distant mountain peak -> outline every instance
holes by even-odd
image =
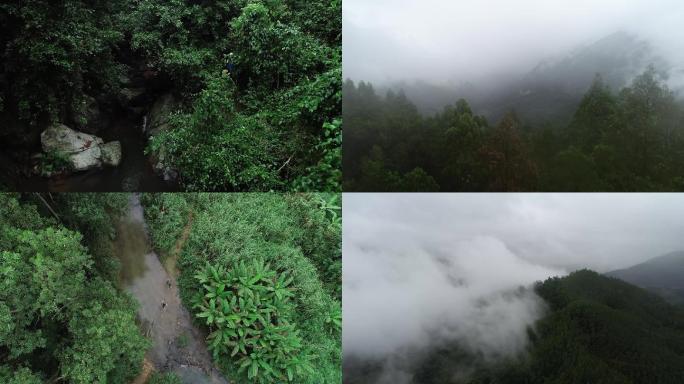
[[[626,86],[636,76],[645,70],[649,65],[653,65],[657,69],[667,71],[669,68],[665,60],[657,54],[649,42],[640,38],[636,35],[623,31],[617,31],[592,43],[575,48],[564,56],[542,60],[526,77],[527,81],[537,83],[560,83],[561,88],[571,93],[583,93],[597,73],[601,75],[612,88],[616,89]]]
[[[672,303],[680,304],[684,304],[684,251],[675,251],[651,259],[631,267],[606,273],[606,276],[615,277],[659,294]]]

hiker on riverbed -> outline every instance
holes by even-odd
[[[169,289],[171,288],[171,283],[169,278],[168,280],[167,278],[166,283]]]
[[[163,300],[162,299],[161,306],[162,311],[165,310],[166,306],[166,302]]]

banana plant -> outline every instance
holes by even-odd
[[[271,383],[292,382],[303,376],[312,373],[311,356],[304,350],[297,326],[289,321],[289,315],[294,309],[291,299],[294,295],[292,286],[293,278],[287,273],[278,273],[260,259],[253,259],[247,262],[242,261],[231,269],[210,265],[195,274],[195,278],[202,288],[202,294],[197,296],[193,307],[196,311],[195,316],[203,319],[210,330],[207,340],[209,348],[216,360],[229,355],[238,369],[238,373],[245,375],[247,380],[258,383]]]

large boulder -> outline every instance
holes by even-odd
[[[83,171],[95,168],[101,167],[103,163],[116,166],[121,159],[121,148],[120,143],[116,142],[110,143],[105,145],[103,140],[99,137],[74,130],[62,124],[55,124],[44,131],[41,135],[41,142],[43,151],[47,153],[59,152],[69,157],[72,170],[77,171]]]
[[[107,143],[100,146],[102,162],[106,165],[113,166],[117,166],[120,164],[122,156],[121,143],[118,141],[113,141],[108,143]]]
[[[149,113],[146,117],[146,122],[145,133],[149,136],[153,136],[157,134],[161,131],[166,130],[168,127],[169,116],[174,112],[178,104],[176,100],[172,94],[168,93],[158,98],[153,105]]]
[[[75,153],[84,151],[103,144],[103,140],[97,136],[84,133],[70,128],[65,125],[59,123],[48,127],[41,135],[41,139],[42,147],[45,152],[50,152],[57,151],[65,153]]]

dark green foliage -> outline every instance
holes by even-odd
[[[41,133],[52,120],[94,130],[107,128],[103,121],[92,127],[84,120],[92,104],[100,108],[106,123],[124,98],[119,95],[121,86],[144,87],[145,93],[135,103],[154,98],[159,91],[175,94],[180,112],[150,143],[148,152],[179,172],[182,186],[190,190],[212,191],[259,190],[339,191],[341,187],[340,157],[341,125],[341,1],[239,0],[203,1],[181,0],[51,1],[6,1],[0,7],[0,122],[4,129],[0,135],[18,155],[37,151]],[[61,170],[53,161],[46,161],[45,173]]]
[[[145,210],[146,220],[154,224],[153,230],[149,233],[154,246],[162,257],[166,257],[170,253],[183,232],[184,228],[188,223],[192,215],[191,206],[186,199],[188,195],[171,193],[163,195],[164,199],[158,199],[153,195],[145,194],[141,196],[142,204],[155,203],[154,208]]]
[[[340,182],[342,178],[342,155],[341,151],[342,143],[342,121],[337,119],[330,123],[324,123],[323,127],[324,135],[324,140],[317,144],[312,152],[317,152],[322,154],[320,160],[314,165],[306,168],[305,174],[294,181],[294,189],[301,191],[310,191],[318,189],[326,191],[334,191],[339,188]]]
[[[4,1],[0,8],[0,59],[1,65],[0,88],[4,94],[4,105],[0,103],[0,111],[15,113],[23,120],[35,125],[43,119],[55,120],[63,118],[69,113],[80,110],[84,101],[84,93],[97,89],[106,92],[112,92],[117,88],[121,66],[114,61],[115,46],[125,38],[118,16],[124,1],[58,1],[32,0],[28,1]]]
[[[116,283],[119,270],[119,261],[114,255],[109,241],[115,236],[116,231],[113,218],[119,217],[127,206],[128,202],[128,195],[123,193],[71,193],[69,194],[55,194],[47,196],[47,202],[55,208],[63,224],[80,232],[83,237],[83,242],[87,247],[94,263],[94,267],[100,275],[113,283]]]
[[[260,383],[269,383],[289,381],[298,381],[314,372],[310,362],[312,357],[302,353],[303,345],[297,329],[290,321],[293,309],[291,297],[295,294],[290,286],[293,280],[284,273],[277,273],[261,261],[254,258],[247,262],[243,261],[227,271],[223,266],[214,267],[209,264],[204,270],[197,273],[195,277],[204,288],[204,294],[196,297],[194,306],[198,312],[196,316],[204,319],[211,332],[208,337],[209,347],[212,351],[215,359],[231,357],[238,368],[238,372],[247,380]]]
[[[276,279],[252,283],[260,286],[257,290],[266,289],[279,278],[292,279],[287,286],[293,294],[288,303],[279,305],[280,316],[300,332],[301,346],[297,347],[294,340],[288,341],[291,351],[300,350],[297,354],[303,365],[308,355],[314,371],[293,372],[297,383],[338,383],[341,378],[340,367],[341,329],[338,325],[341,314],[341,227],[339,221],[339,195],[277,194],[243,194],[160,194],[143,196],[154,245],[161,253],[168,253],[176,242],[167,240],[177,236],[184,226],[173,223],[186,223],[191,212],[193,217],[188,238],[180,251],[178,264],[181,274],[178,279],[183,301],[191,306],[206,298],[205,309],[198,309],[196,313],[211,313],[211,297],[204,296],[211,293],[194,277],[198,274],[207,274],[207,264],[217,269],[222,284],[225,279],[239,277],[251,279],[258,275],[256,260],[263,261]],[[212,341],[220,340],[215,347],[219,354],[218,364],[230,377],[249,382],[250,371],[238,373],[240,365],[237,360],[247,361],[248,348],[231,357],[234,345],[224,352],[219,345],[225,340],[213,334]],[[252,323],[248,317],[262,312],[269,300],[262,299],[269,294],[260,294],[263,306],[256,305],[242,317],[239,329],[257,331],[262,325]],[[229,317],[238,312],[217,307],[214,301],[216,312],[210,320],[207,315],[212,331],[220,330],[228,332],[229,342],[235,342],[224,323],[218,323],[217,316]],[[239,287],[246,283],[238,280],[224,286],[217,294],[237,298],[235,290],[229,290],[229,286]],[[259,363],[258,376],[268,381],[267,370]],[[272,367],[274,371],[282,373],[282,368]]]
[[[64,153],[56,151],[46,153],[40,160],[40,164],[39,165],[41,174],[49,176],[50,175],[62,172],[71,170],[71,162],[68,155]]]
[[[221,75],[209,82],[208,88],[201,92],[194,104],[193,113],[175,116],[172,120],[173,130],[164,131],[153,138],[150,148],[153,152],[163,150],[165,155],[165,160],[182,170],[182,176],[186,187],[192,190],[270,190],[279,188],[282,183],[278,176],[278,159],[282,157],[279,153],[282,149],[279,145],[280,134],[258,117],[236,113],[232,102],[233,82],[227,75]],[[201,161],[197,161],[198,152],[203,154]]]
[[[631,383],[681,383],[684,379],[684,308],[672,306],[654,294],[614,278],[607,277],[588,270],[581,270],[564,277],[555,277],[536,283],[534,289],[548,306],[547,313],[532,327],[528,328],[529,344],[525,353],[509,359],[492,359],[468,352],[464,346],[456,344],[443,344],[415,354],[404,368],[413,373],[412,383],[489,384],[549,384],[604,383],[626,384]],[[381,369],[377,362],[358,362],[350,359],[349,382],[370,382],[367,378],[377,376]]]
[[[147,0],[136,6],[129,19],[132,26],[132,47],[147,58],[152,65],[169,76],[190,107],[188,112],[173,119],[170,130],[155,138],[150,148],[153,153],[164,155],[169,164],[180,171],[183,185],[190,190],[340,190],[339,162],[341,99],[340,95],[341,59],[341,14],[329,19],[330,13],[341,12],[340,2],[245,1],[241,0],[205,2]]]
[[[598,76],[579,104],[573,117],[567,124],[561,121],[539,127],[525,126],[510,112],[496,126],[490,126],[484,118],[474,114],[466,102],[462,100],[431,117],[422,117],[404,95],[389,91],[385,98],[378,97],[371,84],[346,81],[343,88],[346,129],[343,163],[346,189],[360,191],[668,191],[682,190],[684,177],[684,127],[682,123],[684,108],[676,103],[672,94],[658,77],[654,69],[650,68],[617,94],[613,93]],[[418,168],[421,174],[409,173]]]
[[[59,220],[74,226],[72,230],[57,223],[57,218],[40,216],[36,207],[9,194],[0,194],[0,320],[0,377],[3,382],[32,383],[58,377],[69,383],[88,383],[99,382],[126,383],[139,370],[147,344],[135,324],[135,305],[130,298],[117,291],[110,282],[102,278],[94,266],[93,258],[84,246],[85,240],[79,231],[82,224],[85,233],[92,233],[85,223],[82,207],[69,206],[72,210],[66,210],[67,202],[58,203],[47,199],[39,200],[44,208],[49,204],[62,215]],[[99,212],[91,206],[85,210],[104,220],[107,213]],[[73,197],[83,203],[91,202],[87,196]]]
[[[479,372],[470,383],[581,383],[590,382],[613,383],[680,383],[684,378],[684,311],[680,308],[673,307],[655,295],[619,280],[602,276],[592,271],[585,270],[575,272],[564,278],[553,278],[537,283],[535,290],[550,306],[550,313],[540,320],[531,335],[532,340],[528,356],[522,361]]]

